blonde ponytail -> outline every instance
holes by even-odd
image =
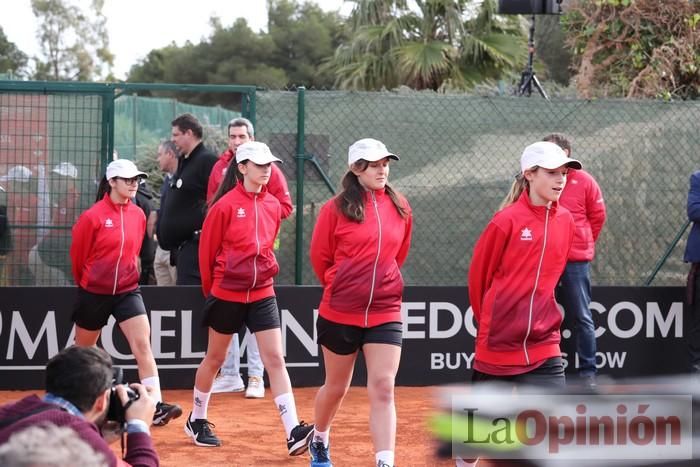
[[[516,177],[512,184],[509,192],[499,206],[498,211],[499,211],[512,204],[519,198],[522,192],[526,190],[528,186],[528,182],[523,173],[519,173]]]

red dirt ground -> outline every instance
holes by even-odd
[[[309,466],[309,456],[288,457],[284,431],[273,404],[268,387],[266,398],[261,400],[245,399],[242,393],[213,395],[209,408],[209,420],[216,424],[215,432],[224,444],[221,448],[197,448],[183,432],[184,418],[192,407],[192,392],[185,390],[165,390],[164,397],[167,402],[180,404],[185,414],[164,427],[152,427],[152,434],[163,467],[251,466]],[[436,459],[433,454],[435,450],[427,429],[427,422],[432,410],[432,388],[420,387],[400,387],[395,389],[398,425],[397,434],[396,465],[400,467],[427,466],[453,466],[455,461]],[[370,466],[374,464],[374,455],[368,426],[369,406],[365,387],[352,387],[347,395],[331,429],[331,456],[336,467],[355,466]],[[294,390],[299,416],[308,422],[313,422],[313,401],[317,388],[300,388]],[[26,391],[0,391],[0,405],[32,393]],[[112,446],[118,452],[118,442]]]

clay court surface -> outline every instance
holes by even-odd
[[[278,417],[268,387],[265,400],[245,399],[242,393],[213,395],[209,407],[209,419],[217,426],[213,429],[224,445],[219,448],[208,448],[196,447],[183,431],[184,418],[192,406],[192,392],[187,390],[164,390],[164,397],[168,402],[181,404],[185,414],[164,427],[151,427],[156,447],[163,467],[236,466],[309,466],[308,456],[288,457],[284,430]],[[433,456],[435,450],[427,430],[427,422],[432,410],[432,388],[400,387],[395,389],[398,424],[397,434],[396,463],[397,467],[420,466],[451,466],[454,462],[438,459]],[[331,429],[331,456],[336,467],[374,465],[374,455],[368,426],[369,408],[365,387],[352,387],[347,395]],[[307,422],[313,422],[313,401],[317,388],[300,388],[294,390],[299,416]],[[34,391],[2,391],[0,395],[0,405],[20,398]],[[112,446],[118,451],[118,442]]]

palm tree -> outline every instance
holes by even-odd
[[[336,72],[336,86],[347,89],[375,90],[406,85],[415,89],[465,89],[479,82],[495,79],[513,71],[524,61],[524,35],[518,20],[496,16],[494,0],[413,0],[418,9],[409,8],[406,0],[353,0],[356,4],[348,21],[350,41],[340,45],[325,66]]]

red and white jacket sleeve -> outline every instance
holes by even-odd
[[[602,192],[596,181],[591,176],[586,192],[586,214],[591,227],[594,242],[597,241],[603,226],[606,220],[606,209]]]
[[[273,162],[272,169],[269,181],[267,185],[268,192],[274,196],[280,202],[281,212],[281,219],[286,219],[292,212],[294,207],[290,196],[287,182],[281,170]]]
[[[93,239],[95,230],[93,225],[92,220],[88,214],[84,213],[78,219],[72,230],[72,241],[70,249],[71,264],[73,277],[76,285],[80,286],[85,263],[89,255],[93,243]]]
[[[396,259],[398,266],[402,267],[408,255],[412,234],[412,220],[413,222],[412,212],[407,202],[405,201],[404,206],[408,213],[408,216],[406,220],[406,232],[401,246],[397,254]]]
[[[325,272],[333,265],[336,246],[335,237],[335,232],[338,221],[338,214],[334,199],[325,204],[321,209],[316,223],[314,228],[310,245],[310,258],[312,266],[322,286],[325,286]]]
[[[229,224],[224,211],[221,208],[221,203],[216,203],[208,213],[204,221],[200,236],[199,249],[199,264],[203,293],[205,297],[209,296],[213,283],[213,273],[217,255],[221,247],[225,230]]]
[[[494,276],[502,260],[503,255],[508,238],[505,232],[498,226],[494,222],[490,222],[477,241],[474,250],[468,274],[468,289],[470,304],[474,313],[475,320],[479,321],[483,299],[487,291],[490,287]]]

